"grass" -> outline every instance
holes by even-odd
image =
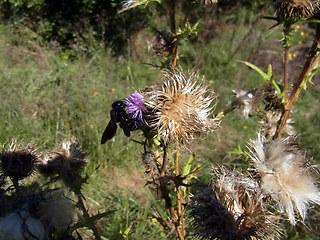
[[[142,89],[161,77],[160,71],[142,63],[152,61],[152,59],[143,59],[139,62],[126,59],[114,59],[109,52],[97,51],[88,57],[84,55],[75,60],[67,60],[60,57],[58,49],[51,49],[34,40],[26,41],[30,33],[24,32],[22,41],[8,27],[0,26],[0,45],[5,47],[0,50],[0,95],[2,99],[0,110],[0,143],[5,145],[16,139],[24,145],[31,141],[41,150],[51,149],[63,139],[71,135],[75,136],[88,154],[89,163],[85,171],[90,177],[84,188],[89,211],[96,213],[105,210],[115,210],[115,212],[99,222],[104,239],[172,239],[174,234],[166,237],[165,232],[154,219],[154,211],[165,219],[167,214],[162,207],[163,203],[156,200],[156,194],[146,187],[140,157],[143,147],[131,140],[142,138],[138,133],[134,133],[132,138],[126,138],[120,129],[114,138],[105,145],[100,145],[100,137],[108,122],[111,103],[116,100],[125,98],[136,89]],[[180,59],[181,66],[186,69],[194,67],[204,74],[211,88],[218,94],[219,101],[215,111],[216,115],[228,105],[233,89],[247,89],[259,86],[262,81],[256,73],[235,60],[244,60],[248,52],[253,53],[259,45],[259,36],[255,42],[246,43],[245,38],[251,32],[243,25],[238,29],[233,29],[215,38],[207,44],[195,46],[187,43],[181,46]],[[243,156],[230,153],[239,148],[244,150],[248,140],[255,137],[259,128],[255,116],[246,120],[234,113],[230,113],[223,119],[221,127],[216,133],[208,136],[204,142],[192,144],[192,148],[196,155],[196,159],[202,166],[198,173],[199,177],[197,185],[206,184],[211,177],[211,163],[222,163],[244,169],[248,164]],[[299,134],[298,139],[318,164],[320,157],[319,134],[318,89],[311,88],[303,93],[294,110],[295,128]],[[183,161],[187,159],[191,152],[185,151],[182,156]],[[254,36],[266,34],[254,32]],[[242,39],[241,44],[234,39]],[[86,235],[90,235],[89,231],[84,230]],[[295,240],[296,235],[291,234]]]

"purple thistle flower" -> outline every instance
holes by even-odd
[[[144,122],[143,119],[143,112],[147,111],[147,110],[144,106],[144,98],[140,93],[136,92],[132,94],[127,98],[125,99],[125,103],[127,106],[127,113],[130,117],[132,119],[136,119],[142,122]]]

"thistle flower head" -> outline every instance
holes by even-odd
[[[130,118],[137,119],[141,121],[141,122],[145,121],[143,119],[143,112],[146,112],[147,110],[144,106],[144,98],[140,93],[136,92],[132,94],[129,97],[125,99],[125,103],[127,106],[127,114],[129,114]]]
[[[14,140],[8,150],[4,150],[0,153],[1,169],[5,176],[8,176],[15,181],[20,180],[29,176],[34,172],[36,162],[37,162],[38,158],[35,153],[35,149],[32,148],[31,144],[29,144],[24,148],[19,147],[19,146]]]
[[[150,48],[159,56],[163,57],[167,57],[172,54],[173,47],[173,43],[174,39],[170,34],[164,31],[157,31],[150,44]]]
[[[7,239],[2,236],[13,237],[8,239],[46,239],[53,234],[60,234],[65,233],[73,221],[74,215],[74,210],[72,201],[64,196],[63,192],[57,189],[51,190],[47,189],[39,192],[31,192],[26,188],[24,192],[19,192],[19,194],[10,196],[11,201],[5,206],[9,210],[3,218],[0,218],[0,239]],[[36,236],[39,238],[29,238],[29,236]]]
[[[40,220],[35,218],[27,211],[23,210],[19,211],[13,212],[2,218],[0,218],[0,239],[13,239],[17,240],[34,239],[45,239],[47,235],[46,234],[46,230],[44,224]]]
[[[296,19],[307,18],[313,15],[318,11],[319,11],[320,6],[320,2],[317,0],[276,0],[274,3],[274,7],[276,11],[276,15],[284,19],[291,19],[295,20]]]
[[[231,107],[239,112],[244,118],[248,118],[250,112],[254,110],[257,106],[259,101],[259,99],[257,96],[256,91],[255,91],[234,90],[233,91],[235,96],[231,103]]]
[[[50,233],[60,234],[65,232],[73,222],[75,213],[74,209],[74,205],[71,200],[64,195],[63,191],[59,190],[48,190],[41,193],[42,195],[42,199],[33,211],[32,213],[35,217],[43,222],[46,227],[46,230]]]
[[[239,240],[254,239],[274,239],[278,233],[275,229],[277,225],[277,218],[267,211],[262,201],[257,182],[245,177],[239,173],[223,170],[218,174],[216,182],[209,185],[196,199],[196,204],[191,213],[194,219],[192,224],[195,228],[196,235],[203,239]]]
[[[261,114],[261,119],[259,122],[261,126],[261,134],[267,139],[272,139],[275,134],[278,127],[278,124],[281,118],[282,114],[282,112],[278,111],[262,111]],[[286,123],[283,129],[283,134],[286,134],[290,136],[294,135],[295,133],[294,127],[292,126],[293,120],[289,118]]]
[[[78,144],[75,138],[62,141],[62,145],[52,152],[47,152],[49,153],[44,154],[42,161],[39,165],[39,169],[41,173],[48,174],[58,174],[62,177],[72,177],[78,174],[83,168],[87,162],[85,158],[86,154]]]
[[[296,215],[300,216],[303,221],[305,219],[308,207],[310,203],[320,204],[320,193],[316,185],[314,180],[310,174],[310,166],[308,165],[308,161],[304,154],[301,153],[297,145],[293,142],[294,138],[292,137],[283,138],[275,140],[268,144],[263,141],[266,140],[259,136],[258,140],[253,140],[249,143],[251,148],[249,155],[253,162],[258,173],[261,177],[261,188],[266,195],[270,195],[272,199],[276,202],[281,212],[286,214],[290,222],[294,225],[296,222]]]
[[[284,110],[284,106],[282,102],[282,99],[277,92],[274,87],[270,84],[269,84],[262,88],[263,101],[265,104],[265,110],[268,111],[282,111]]]
[[[214,4],[218,3],[218,0],[201,0],[202,3],[207,4]]]
[[[146,124],[160,136],[165,143],[176,141],[184,142],[192,139],[201,133],[213,131],[219,124],[217,118],[212,118],[212,112],[213,108],[211,105],[215,98],[213,94],[209,92],[206,86],[198,82],[199,77],[195,72],[189,76],[187,76],[179,70],[176,70],[166,73],[162,86],[149,89],[144,92],[145,100],[145,104],[150,110],[150,112],[146,118]]]

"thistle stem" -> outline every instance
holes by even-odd
[[[289,51],[289,47],[286,46],[284,49],[284,78],[283,76],[284,85],[283,94],[285,104],[287,101],[288,83],[288,59]]]
[[[82,210],[83,214],[83,216],[86,221],[87,227],[88,227],[92,230],[96,240],[101,240],[101,237],[98,228],[96,227],[94,221],[93,223],[86,220],[90,220],[90,217],[88,212],[83,201],[82,195],[80,194],[77,195],[78,200],[78,204],[77,202],[78,207]]]
[[[171,67],[174,68],[176,67],[177,63],[177,49],[178,47],[176,41],[177,40],[175,34],[176,36],[176,27],[175,10],[175,4],[176,0],[169,0],[168,3],[168,11],[170,24],[170,28],[171,32],[174,37],[173,41],[172,54],[172,58]]]
[[[180,240],[183,240],[185,235],[184,232],[185,232],[184,227],[184,221],[183,210],[181,201],[182,195],[180,186],[178,186],[176,191],[177,199],[177,212],[178,216],[177,229],[177,233]],[[179,145],[178,141],[176,141],[175,148],[176,148],[175,159],[175,175],[178,177],[180,173],[179,172],[179,154],[180,156],[179,149]]]
[[[305,82],[307,78],[313,69],[316,64],[319,60],[320,54],[319,55],[320,47],[320,24],[317,24],[316,34],[311,49],[310,53],[303,68],[296,84],[295,85],[293,90],[289,98],[287,103],[285,104],[285,108],[283,113],[276,133],[274,137],[275,139],[280,137],[282,133],[284,127],[292,109],[293,105],[298,99],[300,93],[304,86],[306,82]]]
[[[167,187],[167,182],[165,174],[166,173],[167,157],[167,147],[165,144],[163,147],[163,160],[160,175],[159,181],[160,183],[160,190],[164,199],[166,204],[166,208],[169,210],[171,218],[174,221],[172,222],[176,222],[178,218],[177,214],[173,207],[171,199],[169,195],[169,191]]]

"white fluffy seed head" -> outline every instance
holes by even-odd
[[[257,140],[252,140],[250,143],[250,151],[249,155],[253,162],[257,172],[261,177],[261,187],[264,193],[271,196],[271,197],[277,204],[280,211],[286,214],[291,224],[295,226],[297,214],[303,220],[305,220],[307,211],[310,203],[320,204],[320,193],[313,178],[310,174],[311,167],[309,165],[309,161],[294,142],[294,137],[281,138],[268,143],[264,142],[263,137],[259,136]]]

